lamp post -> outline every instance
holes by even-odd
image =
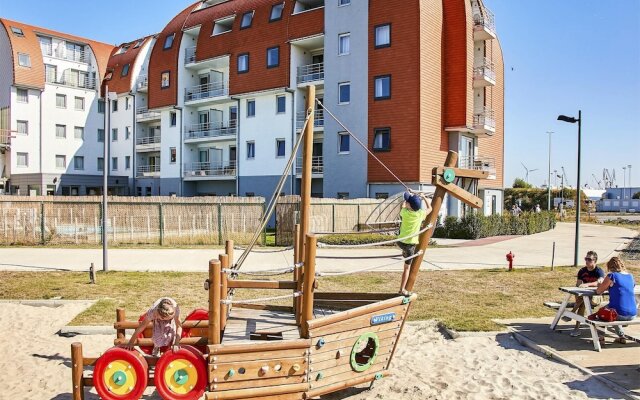
[[[548,131],[546,132],[549,136],[549,144],[548,165],[548,180],[547,184],[548,188],[548,209],[550,212],[551,208],[551,137],[554,132],[552,131]]]
[[[628,177],[629,185],[629,198],[631,199],[633,196],[632,189],[631,172],[632,165],[630,164],[628,165],[627,165],[629,173],[629,179]]]
[[[576,215],[575,236],[574,259],[574,267],[578,267],[579,238],[580,221],[581,201],[581,187],[580,183],[581,165],[581,124],[582,120],[581,113],[579,109],[578,118],[561,115],[557,116],[557,120],[572,123],[578,123],[578,142],[577,175],[576,195],[577,199],[576,204]]]
[[[623,180],[622,195],[622,199],[623,201],[626,197],[626,193],[625,189],[626,183],[626,166],[624,166],[622,167],[623,171]]]
[[[105,94],[104,98],[105,104],[105,128],[103,137],[104,141],[103,168],[102,218],[101,222],[102,226],[103,263],[103,271],[108,272],[108,244],[107,223],[108,219],[107,212],[107,201],[108,185],[109,163],[110,121],[110,98],[108,85],[105,85]]]

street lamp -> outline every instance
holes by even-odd
[[[557,121],[562,121],[570,123],[578,123],[578,142],[577,173],[577,182],[576,189],[577,193],[576,212],[575,238],[574,255],[574,267],[578,267],[579,238],[580,219],[581,203],[581,187],[580,183],[581,163],[581,124],[582,120],[581,113],[579,109],[578,118],[561,115],[557,117]]]
[[[627,167],[625,166],[622,167],[623,171],[623,179],[622,196],[623,201],[626,197],[625,187],[626,185],[626,171]]]
[[[555,132],[551,131],[550,131],[545,132],[549,135],[549,144],[548,165],[548,180],[547,184],[548,188],[548,209],[550,212],[551,208],[551,135]]]
[[[632,165],[630,164],[628,165],[627,165],[629,173],[629,197],[631,198],[633,197],[632,188],[631,175],[631,171]]]

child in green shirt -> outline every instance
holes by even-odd
[[[404,197],[405,202],[400,213],[401,220],[399,238],[407,238],[397,243],[401,249],[403,258],[407,258],[416,254],[416,247],[419,241],[419,237],[414,235],[420,231],[421,225],[427,215],[422,198],[418,195],[405,192]],[[405,261],[400,291],[404,296],[409,294],[405,287],[409,276],[410,268],[414,259]]]

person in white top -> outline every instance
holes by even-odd
[[[152,355],[157,356],[165,352],[172,346],[173,351],[179,350],[179,343],[182,332],[182,326],[180,320],[180,310],[176,301],[170,298],[166,297],[157,300],[147,312],[144,319],[140,323],[138,327],[133,334],[126,348],[131,350],[135,344],[140,333],[143,332],[151,321],[153,324],[153,334],[152,339],[154,347]]]

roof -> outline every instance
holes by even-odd
[[[138,58],[142,49],[153,39],[154,35],[150,35],[121,45],[112,50],[108,63],[108,71],[112,73],[112,78],[104,82],[109,85],[109,91],[114,92],[119,94],[129,92],[132,88],[132,83],[133,72],[131,71]],[[123,78],[122,72],[125,65],[129,65],[130,71]],[[125,52],[118,52],[124,47],[128,47]]]

